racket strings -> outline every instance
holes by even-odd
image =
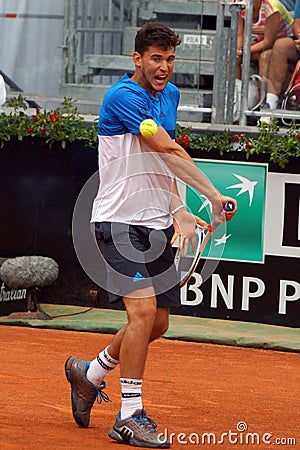
[[[180,279],[180,285],[181,287],[187,283],[199,262],[202,251],[202,245],[207,234],[207,229],[198,225],[197,225],[195,230],[197,242],[196,247],[196,251],[192,255],[188,255],[185,257],[183,257],[183,250],[178,248],[175,255],[174,259],[174,263]],[[184,261],[182,260],[189,261],[189,265],[187,269],[184,268],[182,262]]]

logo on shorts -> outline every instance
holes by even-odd
[[[140,281],[145,279],[145,278],[140,272],[136,272],[136,273],[133,278],[133,282],[135,282]]]

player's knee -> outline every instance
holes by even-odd
[[[166,333],[169,327],[169,317],[166,317],[162,323],[160,325],[160,332],[161,336]]]
[[[143,322],[147,321],[150,323],[154,324],[155,319],[156,315],[156,305],[152,303],[148,302],[145,302],[140,313],[141,319],[142,317]]]
[[[167,322],[162,324],[161,324],[159,329],[158,330],[157,335],[158,333],[158,338],[164,335],[167,331],[169,327],[169,323]]]
[[[133,322],[137,324],[139,323],[146,328],[152,328],[155,321],[156,313],[156,305],[153,303],[146,300],[138,303],[140,304],[135,307],[136,308],[131,308],[127,309],[128,318],[129,322]]]
[[[169,327],[169,321],[167,317],[165,318],[163,318],[158,321],[156,321],[153,327],[150,338],[151,341],[158,339],[166,333]]]

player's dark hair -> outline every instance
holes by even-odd
[[[161,48],[165,50],[171,47],[176,48],[181,42],[178,34],[177,34],[172,30],[162,24],[155,22],[148,22],[143,25],[137,33],[135,40],[135,51],[142,55],[147,51],[150,46]]]

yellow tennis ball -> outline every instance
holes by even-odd
[[[158,128],[156,123],[154,120],[150,119],[146,119],[140,123],[140,132],[143,136],[148,137],[154,136],[157,132]]]

